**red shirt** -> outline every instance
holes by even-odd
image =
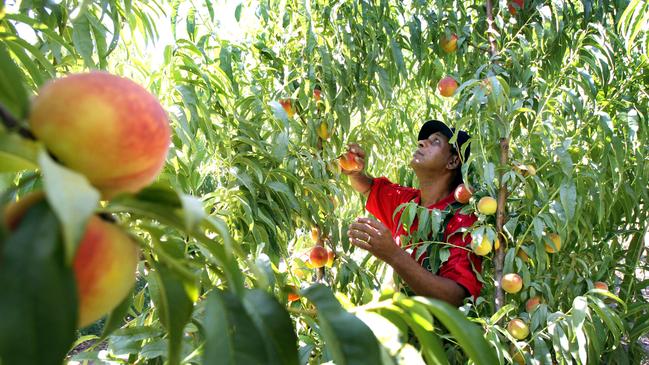
[[[400,236],[408,234],[399,223],[402,212],[400,211],[393,217],[395,209],[401,204],[413,201],[419,204],[421,200],[421,190],[394,184],[384,177],[374,179],[366,204],[366,209],[390,229],[396,242],[400,245]],[[473,271],[472,266],[481,273],[481,258],[473,253],[457,247],[449,247],[450,258],[440,267],[437,275],[453,280],[465,288],[475,298],[479,296],[482,286]],[[444,241],[457,246],[465,247],[471,244],[471,235],[455,232],[461,228],[470,226],[478,219],[473,215],[465,215],[457,212],[450,218],[444,232]],[[453,194],[434,204],[427,207],[430,209],[444,210],[447,206],[455,201]],[[418,260],[420,265],[426,257],[425,253]],[[416,231],[416,221],[411,227],[411,231]],[[417,249],[412,252],[413,259]]]

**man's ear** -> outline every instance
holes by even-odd
[[[461,162],[459,156],[456,154],[452,154],[449,158],[449,159],[447,163],[447,168],[451,170],[453,170],[459,167]]]

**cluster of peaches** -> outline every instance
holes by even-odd
[[[163,167],[170,142],[170,128],[166,112],[155,97],[133,81],[104,72],[91,72],[82,74],[75,74],[53,80],[43,86],[31,103],[29,117],[29,128],[35,137],[60,164],[82,175],[100,192],[102,199],[108,200],[122,193],[136,193],[155,179]],[[89,219],[75,253],[72,265],[77,289],[78,307],[78,326],[83,327],[94,322],[117,306],[131,290],[135,281],[136,267],[139,261],[138,247],[131,235],[116,224],[99,215],[93,215]],[[4,225],[10,233],[20,229],[21,222],[31,208],[48,198],[44,192],[37,190],[4,208]]]

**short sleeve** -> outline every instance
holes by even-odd
[[[478,297],[482,288],[482,284],[478,279],[474,269],[480,274],[482,266],[481,258],[472,252],[462,248],[451,247],[448,261],[443,264],[438,272],[440,276],[453,280],[465,288],[474,299]],[[447,242],[455,246],[464,247],[469,247],[472,239],[470,234],[465,232],[457,232],[458,229],[471,226],[476,220],[475,216],[456,214],[447,227],[447,233],[450,232],[447,238]]]
[[[393,183],[384,177],[374,179],[366,204],[366,209],[380,221],[386,225],[394,235],[398,221],[398,217],[393,218],[393,213],[398,206],[411,200],[418,196],[416,189],[401,186]]]

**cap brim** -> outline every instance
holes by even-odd
[[[440,121],[436,120],[430,120],[426,122],[421,128],[418,135],[418,140],[424,140],[434,133],[439,132],[446,136],[450,140],[453,136],[453,131],[444,123]]]

